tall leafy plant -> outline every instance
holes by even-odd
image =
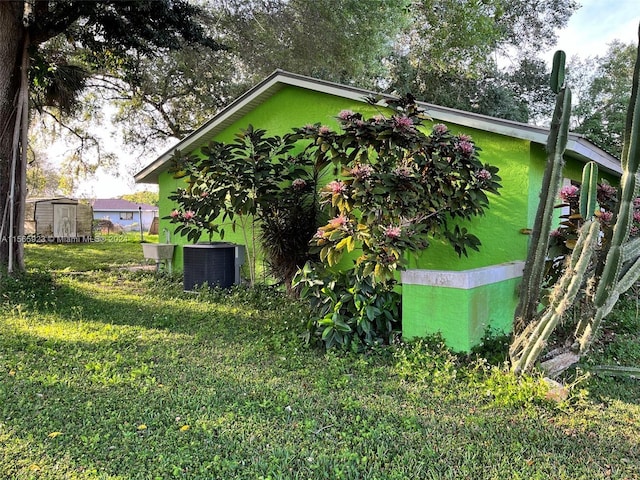
[[[268,244],[267,252],[286,281],[290,281],[290,270],[305,263],[299,259],[300,245],[308,242],[316,227],[316,214],[313,201],[309,202],[307,197],[314,196],[318,167],[311,164],[305,155],[291,155],[297,137],[289,135],[283,137],[267,135],[266,130],[256,129],[251,125],[237,134],[234,142],[228,143],[214,141],[201,149],[201,154],[185,156],[178,154],[174,156],[170,171],[175,177],[185,179],[185,186],[178,189],[168,197],[179,206],[167,217],[176,225],[175,232],[195,242],[206,232],[210,242],[215,234],[224,239],[225,229],[230,228],[234,231],[239,227],[244,236],[245,244],[254,247],[249,250],[250,281],[255,284],[256,276],[257,249],[260,238],[263,245]],[[295,235],[289,236],[294,222],[298,227],[304,225]]]
[[[337,116],[342,131],[337,132],[317,123],[295,130],[298,136],[311,140],[307,151],[320,162],[333,164],[337,176],[320,191],[320,201],[328,209],[329,220],[319,228],[311,243],[324,265],[304,268],[296,279],[303,296],[314,302],[318,314],[311,328],[329,346],[369,345],[389,340],[400,319],[395,273],[407,267],[407,253],[425,250],[434,236],[446,239],[459,255],[467,255],[469,249],[478,250],[480,240],[459,224],[459,220],[467,220],[483,214],[489,203],[488,193],[497,193],[500,179],[495,168],[480,161],[477,148],[470,136],[453,134],[445,125],[436,124],[429,135],[423,132],[425,116],[411,96],[387,103],[391,109],[366,119],[362,114],[344,110]],[[344,253],[359,252],[354,265],[340,265]],[[376,105],[379,99],[371,98],[369,104]]]
[[[445,238],[459,255],[468,255],[469,249],[478,250],[480,240],[457,222],[483,214],[489,203],[488,193],[497,194],[500,186],[496,168],[480,161],[477,147],[470,136],[453,134],[444,124],[436,124],[428,135],[420,128],[426,117],[411,96],[396,101],[387,102],[393,111],[388,115],[381,114],[365,119],[359,112],[343,111],[337,116],[343,131],[335,132],[320,124],[310,125],[296,131],[299,135],[312,141],[309,151],[316,158],[326,163],[332,162],[342,175],[326,185],[320,193],[321,202],[328,207],[331,218],[316,234],[312,242],[322,259],[331,267],[339,263],[344,253],[360,249],[362,253],[356,260],[356,272],[362,277],[372,276],[378,281],[392,281],[396,271],[406,268],[407,253],[425,250],[431,237]],[[373,98],[368,101],[375,105],[378,100]]]
[[[301,154],[295,157],[290,157],[286,166],[286,180],[282,181],[277,197],[260,206],[260,241],[270,273],[284,282],[290,293],[293,279],[299,269],[309,261],[317,260],[317,256],[310,251],[309,243],[314,235],[321,220],[324,216],[318,197],[318,188],[324,174],[325,163],[320,162],[316,163],[309,155]]]

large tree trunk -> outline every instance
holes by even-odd
[[[15,122],[19,118],[18,109],[19,105],[23,54],[27,32],[22,22],[23,14],[23,2],[0,2],[0,272],[11,265],[14,271],[24,269],[22,236],[24,231],[24,201],[25,195],[24,186],[24,160],[20,150],[14,163],[14,159],[16,143],[14,134],[18,128],[18,139],[25,140],[21,132],[25,122]],[[12,175],[12,164],[15,170]],[[13,191],[13,203],[11,199]]]

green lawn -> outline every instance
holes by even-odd
[[[301,345],[298,337],[306,315],[306,308],[268,289],[202,292],[198,295],[182,293],[180,280],[117,269],[83,273],[55,272],[53,276],[36,271],[40,267],[77,272],[92,269],[85,264],[86,250],[97,247],[90,245],[27,246],[27,259],[31,274],[19,280],[2,280],[0,334],[0,478],[13,479],[359,479],[437,479],[446,478],[495,479],[640,479],[640,380],[615,378],[581,377],[567,402],[557,405],[544,400],[545,388],[537,376],[517,380],[480,360],[454,357],[434,341],[386,348],[366,354],[327,353]],[[628,299],[616,313],[607,343],[600,344],[591,363],[640,364],[639,325],[635,300]],[[140,260],[136,255],[117,260],[130,265]],[[106,253],[99,264],[113,265]]]
[[[93,242],[87,243],[53,244],[32,244],[26,245],[25,263],[28,269],[42,269],[48,271],[77,271],[108,270],[120,267],[145,263],[140,242],[140,234],[115,234],[96,236]],[[145,241],[157,242],[157,235],[144,235]]]

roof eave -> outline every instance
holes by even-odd
[[[585,162],[592,161],[596,162],[603,171],[619,176],[623,173],[620,160],[611,155],[598,147],[581,135],[577,134],[570,134],[567,146],[567,150],[579,159]]]
[[[316,79],[280,70],[276,70],[267,78],[249,90],[217,114],[210,120],[182,140],[176,145],[159,156],[156,160],[136,174],[134,178],[136,183],[158,183],[158,176],[162,172],[173,155],[178,151],[192,151],[204,144],[204,138],[209,139],[212,132],[223,128],[237,119],[247,106],[260,102],[263,98],[271,95],[286,85],[294,86],[323,92],[332,95],[362,101],[365,96],[374,95],[389,99],[396,98],[389,95],[382,95],[375,92]]]
[[[241,96],[203,125],[160,156],[153,162],[134,176],[136,183],[158,183],[159,174],[166,169],[167,164],[173,155],[178,151],[190,152],[203,145],[207,140],[242,116],[249,109],[260,103],[286,85],[295,86],[349,99],[361,101],[368,96],[376,96],[386,100],[397,98],[391,95],[385,95],[375,92],[316,79],[276,69],[271,75]],[[463,126],[521,139],[545,145],[549,132],[546,128],[435,105],[422,102],[417,102],[433,120],[451,123]],[[567,149],[569,155],[584,161],[592,160],[599,164],[603,170],[620,175],[622,171],[619,161],[578,134],[570,134]]]

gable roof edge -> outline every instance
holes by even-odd
[[[386,100],[397,99],[397,96],[377,92],[318,79],[281,70],[275,70],[272,74],[239,97],[204,124],[161,155],[134,176],[136,183],[157,183],[159,173],[166,168],[167,163],[176,151],[192,151],[204,144],[203,140],[217,129],[223,129],[241,116],[245,111],[261,101],[264,96],[270,97],[284,86],[294,86],[354,100],[363,101],[365,97],[374,96],[381,98],[380,105]],[[448,122],[467,127],[486,131],[545,145],[549,132],[547,128],[450,108],[422,102],[417,102],[434,121]],[[568,155],[584,161],[595,161],[606,171],[620,175],[622,171],[619,160],[598,147],[579,134],[570,133],[567,148]]]

